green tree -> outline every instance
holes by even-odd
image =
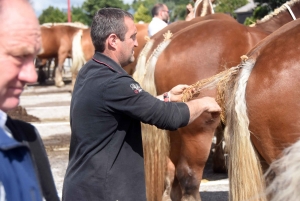
[[[39,20],[40,24],[51,22],[67,22],[67,14],[63,12],[57,8],[55,8],[51,6],[50,5],[47,9],[43,10],[42,14],[40,15]]]
[[[247,25],[253,24],[256,23],[257,20],[262,18],[267,15],[270,11],[270,8],[268,6],[264,5],[260,5],[255,8],[251,17],[247,17],[245,20],[244,24]]]
[[[136,12],[140,6],[140,5],[144,4],[142,5],[149,10],[150,15],[151,15],[151,11],[153,7],[155,4],[160,2],[161,4],[162,2],[163,1],[153,0],[134,0],[132,4],[132,7]]]
[[[134,22],[136,22],[136,23],[140,21],[142,21],[146,23],[149,23],[151,20],[152,19],[150,11],[146,7],[145,8],[143,4],[140,4],[139,8],[137,10],[134,15]]]
[[[83,7],[85,13],[87,14],[88,18],[92,20],[92,19],[94,15],[99,9],[104,8],[110,7],[119,8],[124,10],[128,10],[130,8],[128,4],[124,4],[122,0],[85,0],[82,7]]]
[[[264,2],[265,3],[269,6],[269,8],[271,11],[279,7],[285,3],[286,3],[286,0],[253,0],[256,2],[260,4],[261,6]]]
[[[278,8],[283,5],[286,1],[284,0],[267,0],[269,1],[263,0],[256,0],[255,2],[259,3],[258,4],[258,5],[253,12],[253,15],[250,17],[246,18],[245,22],[244,23],[245,25],[249,25],[255,23],[256,23],[256,21],[262,18],[267,15],[275,9]]]
[[[90,26],[91,22],[91,19],[89,17],[84,11],[82,7],[73,7],[72,5],[72,21],[75,22],[80,22],[86,25]]]
[[[235,10],[247,4],[248,2],[248,0],[218,0],[215,9],[216,12],[228,13],[235,17],[236,17],[234,10]]]

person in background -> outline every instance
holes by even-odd
[[[11,119],[7,114],[8,111],[17,107],[20,101],[20,96],[26,84],[36,82],[37,76],[33,61],[41,47],[40,25],[28,0],[0,0],[0,23],[1,27],[0,32],[0,201],[42,201],[44,197],[48,201],[57,201],[59,200],[54,183],[48,159],[42,142],[39,135],[34,127],[27,123],[20,121]]]
[[[146,201],[143,149],[141,131],[141,122],[153,125],[162,129],[175,130],[192,122],[204,112],[220,112],[220,107],[213,98],[205,97],[187,102],[169,102],[179,100],[186,85],[180,85],[165,93],[157,98],[144,91],[141,87],[122,67],[133,61],[134,49],[138,44],[136,37],[137,29],[130,13],[116,8],[104,8],[95,13],[91,27],[91,36],[95,51],[94,56],[82,68],[77,77],[72,97],[70,111],[71,138],[69,156],[69,162],[64,180],[63,191],[63,201],[101,200],[106,201]]]
[[[168,25],[169,19],[169,12],[170,12],[168,8],[165,4],[159,3],[153,7],[151,12],[152,16],[152,19],[148,27],[148,36],[150,37],[152,36],[162,29]]]
[[[186,11],[187,15],[186,16],[185,21],[189,21],[193,19],[194,17],[194,10],[193,6],[189,3],[186,7]]]

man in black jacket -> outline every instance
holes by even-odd
[[[26,84],[36,82],[37,78],[33,61],[40,48],[40,40],[41,40],[39,23],[32,8],[27,0],[0,0],[0,23],[1,27],[0,32],[0,200],[11,201],[42,201],[43,197],[48,201],[57,201],[59,200],[54,183],[48,159],[42,142],[39,135],[33,126],[24,122],[10,119],[7,115],[6,112],[18,106],[19,102],[19,98]]]
[[[71,136],[69,162],[65,177],[63,189],[63,201],[95,200],[112,201],[141,201],[146,200],[145,189],[143,153],[140,122],[151,124],[163,129],[174,130],[191,122],[205,111],[212,112],[219,112],[220,108],[214,99],[208,97],[184,103],[171,103],[167,94],[164,95],[164,102],[144,91],[136,81],[124,71],[122,67],[133,61],[133,50],[138,44],[136,38],[137,31],[131,14],[122,10],[113,8],[105,8],[100,10],[95,14],[91,27],[91,37],[96,51],[92,59],[85,64],[78,74],[73,93],[70,112]],[[172,89],[171,101],[177,99]]]

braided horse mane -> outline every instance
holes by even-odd
[[[264,17],[260,20],[257,21],[257,23],[254,23],[250,25],[251,27],[257,25],[255,24],[260,24],[268,21],[282,12],[286,11],[287,9],[288,8],[284,5],[286,5],[290,7],[294,5],[296,3],[300,1],[300,0],[291,0],[287,2],[278,8],[276,9],[272,12]]]
[[[214,13],[213,7],[211,1],[212,0],[198,0],[195,2],[194,9],[194,17],[199,17],[197,16],[196,16],[196,12],[198,8],[198,6],[200,6],[202,2],[203,6],[202,4],[201,14],[198,16],[205,16],[207,15],[208,7],[212,8],[211,9],[211,13]]]

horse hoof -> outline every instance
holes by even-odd
[[[63,87],[65,85],[63,81],[61,81],[55,84],[57,85],[55,86],[59,87]]]

